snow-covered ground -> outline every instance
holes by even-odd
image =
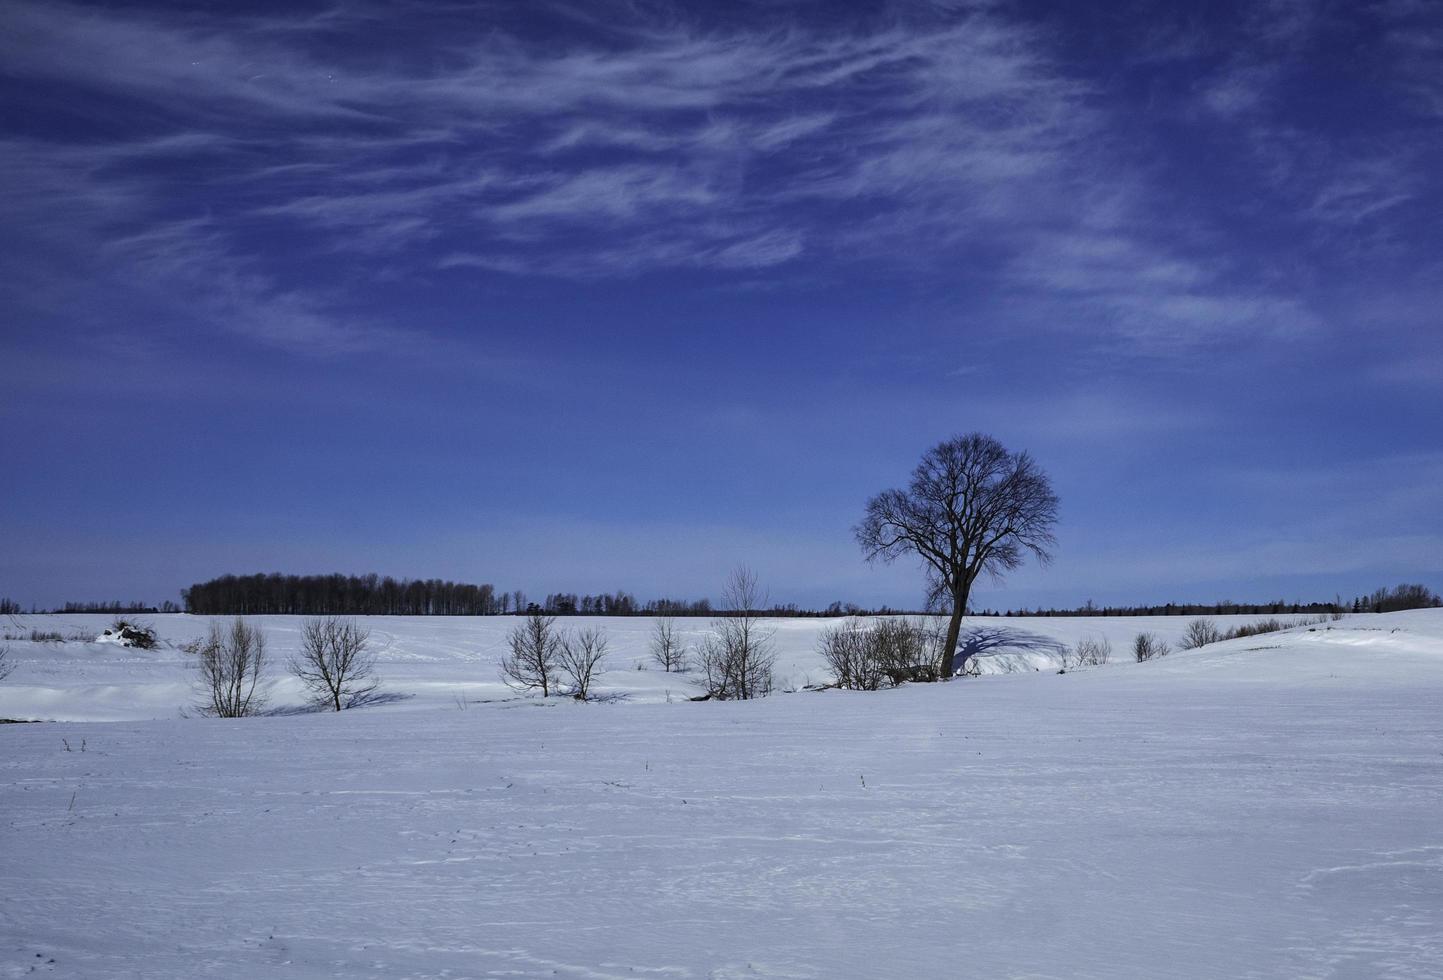
[[[635,695],[618,704],[508,699],[494,673],[508,620],[371,620],[389,690],[414,698],[363,710],[228,721],[178,718],[189,676],[178,651],[9,641],[19,667],[0,687],[0,716],[100,720],[0,726],[0,976],[135,977],[791,977],[1443,977],[1443,610],[1369,616],[1212,646],[1145,664],[1123,663],[1133,634],[1146,628],[1175,643],[1187,620],[1035,620],[978,622],[1023,630],[1014,664],[1097,631],[1110,637],[1117,664],[1060,675],[1045,669],[874,693],[803,692],[747,703],[665,701],[679,679],[636,667],[649,622],[608,619],[616,659],[607,687]],[[783,676],[823,680],[812,646],[822,622],[777,622]],[[200,635],[205,622],[193,617],[150,617],[171,644]],[[20,617],[20,627],[74,632],[103,617]],[[274,655],[283,660],[298,621],[265,619]]]
[[[24,638],[34,630],[66,637],[99,638],[116,617],[105,615],[25,615],[0,618],[0,645],[8,646],[17,671],[0,689],[0,718],[103,721],[175,718],[193,701],[193,677],[180,646],[205,634],[212,617],[177,615],[133,616],[154,627],[161,642],[157,650],[143,651],[101,642],[34,643]],[[384,706],[389,711],[454,706],[458,700],[502,700],[516,696],[500,682],[498,666],[507,649],[506,636],[521,620],[509,617],[365,617],[385,691],[401,697]],[[1057,670],[1064,651],[1086,636],[1107,638],[1115,661],[1130,660],[1134,635],[1147,630],[1178,648],[1189,617],[968,618],[961,643],[985,674]],[[695,677],[652,671],[648,648],[653,619],[568,617],[556,620],[562,629],[602,628],[610,639],[609,672],[598,682],[597,690],[640,702],[675,700],[701,693]],[[842,619],[778,619],[766,623],[774,633],[779,688],[798,688],[832,679],[816,649],[819,634]],[[265,632],[272,664],[271,707],[300,706],[304,694],[285,669],[286,659],[297,651],[303,616],[252,617]],[[678,618],[677,627],[692,647],[710,628],[707,618]],[[1211,617],[1222,628],[1258,621],[1260,616]],[[1306,618],[1280,616],[1284,622]]]

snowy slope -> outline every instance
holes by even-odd
[[[572,978],[1443,977],[1443,612],[1353,617],[1331,629],[1254,638],[1152,661],[1071,673],[1024,673],[871,693],[799,693],[751,703],[495,703],[361,711],[254,719],[0,726],[0,977],[567,977]],[[84,653],[48,661],[54,691],[64,664],[89,668]],[[164,676],[160,654],[136,668]]]
[[[139,617],[154,626],[162,642],[158,650],[145,651],[87,642],[33,643],[25,639],[1,640],[18,666],[13,676],[0,687],[0,718],[107,721],[176,718],[193,699],[192,677],[179,646],[206,633],[210,617],[170,615]],[[386,691],[405,697],[383,710],[403,710],[454,705],[457,700],[497,700],[515,696],[500,683],[497,666],[506,652],[506,634],[520,622],[516,617],[362,617],[371,633]],[[1133,636],[1149,630],[1178,648],[1189,617],[1012,619],[975,617],[967,619],[962,646],[976,652],[983,674],[1057,669],[1062,651],[1091,635],[1109,639],[1115,661],[1130,659]],[[610,668],[598,688],[637,701],[665,701],[699,694],[695,679],[647,670],[651,618],[559,618],[562,628],[600,627],[610,636]],[[770,621],[778,656],[778,686],[795,688],[832,679],[815,648],[820,633],[840,620],[785,619]],[[304,696],[284,669],[286,659],[298,649],[301,616],[253,617],[267,635],[273,667],[273,706],[301,705]],[[28,637],[32,630],[69,636],[99,636],[114,617],[94,615],[0,617],[0,636]],[[692,645],[710,628],[708,619],[678,619],[678,626]],[[1257,616],[1214,617],[1220,627],[1256,622]]]

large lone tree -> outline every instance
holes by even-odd
[[[928,573],[930,606],[951,611],[940,667],[942,678],[953,677],[955,651],[973,583],[984,572],[995,578],[1021,565],[1029,552],[1044,564],[1051,561],[1058,501],[1048,479],[1027,452],[1011,453],[992,437],[977,432],[945,441],[928,451],[914,471],[907,489],[887,489],[867,502],[864,520],[853,530],[868,560],[891,561],[907,553],[920,557]]]

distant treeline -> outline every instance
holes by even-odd
[[[556,616],[583,615],[614,616],[645,615],[718,616],[709,599],[658,598],[643,602],[624,590],[603,594],[552,593],[535,602],[520,590],[502,591],[489,584],[467,584],[436,579],[416,580],[368,575],[291,575],[274,573],[238,576],[225,575],[182,590],[185,612],[208,615],[441,615],[474,616],[520,614],[537,611]],[[838,602],[823,610],[805,610],[791,603],[755,611],[776,616],[824,616],[894,612],[889,609],[869,610]],[[119,607],[93,611],[136,611]]]
[[[242,576],[225,575],[182,590],[186,612],[213,615],[441,615],[464,616],[502,615],[540,611],[557,615],[709,614],[708,601],[657,600],[643,604],[624,590],[602,595],[550,594],[541,602],[530,601],[523,591],[500,591],[492,584],[459,583],[438,579],[416,580],[368,575],[290,575],[274,573]]]
[[[1043,608],[1008,610],[1000,614],[1007,617],[1090,617],[1175,616],[1311,614],[1318,615],[1337,611],[1339,607],[1336,602],[1314,602],[1304,603],[1279,600],[1260,603],[1241,603],[1227,600],[1210,603],[1169,603],[1154,605],[1137,605],[1099,606],[1089,602],[1078,608]]]
[[[711,617],[728,615],[729,611],[716,609],[708,598],[694,600],[667,598],[652,599],[640,603],[629,593],[619,591],[612,595],[580,595],[569,593],[549,594],[542,603],[526,603],[512,608],[524,612],[540,611],[549,615],[601,615],[688,616]],[[772,617],[831,617],[853,615],[892,615],[904,612],[886,607],[867,609],[851,603],[835,602],[822,609],[805,609],[794,603],[776,604],[750,612]]]
[[[185,612],[210,615],[504,615],[537,612],[560,616],[724,616],[708,599],[658,598],[642,602],[626,591],[594,595],[553,592],[537,603],[520,591],[499,591],[489,584],[474,585],[438,580],[397,579],[375,575],[287,575],[274,573],[243,576],[227,575],[191,586],[182,592]],[[1212,603],[1170,603],[1155,605],[1098,605],[1090,600],[1079,607],[1006,610],[970,609],[973,616],[1037,617],[1044,616],[1126,616],[1319,615],[1336,612],[1377,613],[1443,606],[1443,598],[1422,584],[1404,584],[1348,599],[1337,597],[1331,602],[1288,602],[1240,603],[1225,599]],[[834,602],[822,609],[806,609],[789,602],[753,612],[776,617],[814,617],[914,615],[915,611]],[[182,611],[176,603],[66,602],[56,613],[172,613]],[[0,615],[22,614],[20,603],[0,596]]]
[[[290,575],[274,573],[242,576],[226,575],[181,590],[186,612],[212,615],[489,615],[504,612],[512,599],[509,594],[498,594],[491,584],[475,585],[434,579],[424,580],[397,579],[375,575]]]
[[[138,601],[124,602],[113,600],[96,602],[67,602],[52,612],[59,613],[98,613],[107,614],[130,613],[176,613],[181,611],[181,607],[172,601],[168,600],[157,605]]]
[[[1443,607],[1443,599],[1422,584],[1402,584],[1390,590],[1385,588],[1376,590],[1371,596],[1359,596],[1354,599],[1351,608],[1343,611],[1379,613],[1421,608]]]
[[[1320,615],[1334,612],[1377,613],[1443,606],[1443,599],[1421,584],[1402,584],[1391,589],[1381,588],[1366,596],[1359,596],[1349,600],[1339,597],[1330,602],[1289,602],[1281,599],[1263,603],[1239,603],[1228,599],[1210,603],[1172,603],[1142,606],[1099,606],[1089,599],[1083,606],[1072,609],[1045,608],[1009,610],[1001,615],[1011,617],[1103,616],[1230,615],[1267,615],[1290,614]],[[974,615],[998,615],[990,612],[979,612]]]
[[[147,603],[139,601],[123,602],[116,600],[106,601],[66,602],[62,606],[47,610],[32,603],[29,609],[30,614],[98,613],[103,614],[142,613],[149,614],[182,612],[181,607],[174,602],[168,600],[159,604]],[[5,597],[0,597],[0,615],[18,615],[25,612],[20,603]]]

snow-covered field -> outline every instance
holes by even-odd
[[[8,682],[0,685],[0,718],[103,721],[175,718],[194,700],[192,675],[180,646],[205,634],[212,617],[182,615],[134,616],[155,628],[161,643],[154,651],[128,649],[105,643],[34,643],[24,639],[0,639],[18,667]],[[515,695],[500,682],[498,666],[507,649],[506,636],[521,620],[509,617],[361,617],[370,630],[384,691],[400,697],[383,710],[453,707],[460,701],[513,699]],[[1064,650],[1086,636],[1106,638],[1113,646],[1113,660],[1131,659],[1131,643],[1137,632],[1150,631],[1178,649],[1188,617],[1078,618],[969,618],[964,628],[962,649],[974,654],[983,674],[1057,670]],[[649,618],[558,618],[561,629],[602,628],[610,640],[609,670],[596,687],[635,702],[676,700],[702,693],[695,678],[649,670],[648,644],[654,621]],[[832,679],[815,648],[820,633],[841,619],[779,619],[766,624],[774,633],[779,688],[798,688]],[[285,670],[286,659],[297,651],[303,616],[253,617],[266,634],[272,664],[271,707],[303,705],[305,695]],[[0,637],[26,637],[34,630],[69,637],[99,637],[116,617],[105,615],[28,615],[0,618]],[[677,626],[691,646],[710,629],[706,618],[679,618]],[[1258,621],[1260,616],[1213,616],[1220,628]],[[1281,616],[1286,622],[1305,618]]]
[[[0,688],[0,716],[64,719],[51,724],[0,726],[0,976],[135,977],[792,977],[1443,977],[1443,610],[1367,616],[1212,646],[1141,665],[1124,662],[1133,634],[1146,628],[1176,644],[1186,619],[982,620],[984,639],[992,671],[1029,664],[1045,668],[870,694],[806,691],[748,703],[686,703],[686,681],[641,669],[648,620],[607,620],[615,662],[604,686],[632,698],[612,704],[517,700],[498,684],[495,667],[510,620],[371,619],[387,690],[410,698],[358,711],[225,721],[179,718],[190,678],[174,645],[149,653],[94,644],[9,642],[18,669]],[[826,679],[812,646],[824,621],[776,622],[782,678],[793,684]],[[1060,675],[1045,666],[1059,647],[1099,631],[1111,639],[1117,664]],[[26,617],[0,622],[0,632],[102,628],[106,617]],[[298,619],[259,620],[279,661],[293,648]],[[150,617],[170,645],[201,634],[201,618]],[[275,704],[299,702],[298,692],[280,683]]]

